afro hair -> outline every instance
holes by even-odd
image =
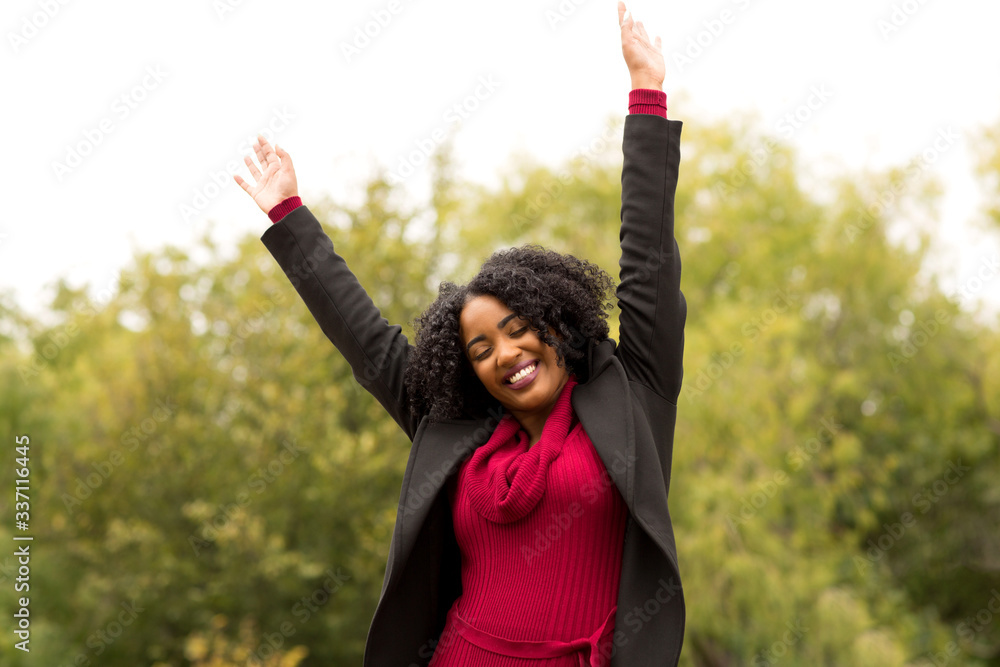
[[[405,373],[405,381],[412,412],[418,418],[426,414],[432,422],[485,413],[498,405],[476,376],[462,348],[459,333],[459,320],[464,304],[478,296],[493,296],[526,321],[541,341],[557,349],[559,364],[578,374],[590,341],[599,341],[608,337],[607,317],[612,308],[614,281],[603,269],[593,263],[535,245],[526,245],[496,252],[485,262],[476,276],[465,286],[442,282],[436,300],[414,321],[415,351],[411,354]],[[555,337],[549,333],[549,326],[555,331]]]

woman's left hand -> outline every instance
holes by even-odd
[[[634,21],[631,15],[625,20],[626,7],[623,1],[619,0],[618,5],[619,23],[621,27],[622,51],[631,77],[632,89],[643,88],[661,90],[665,74],[665,66],[660,37],[655,37],[655,42],[651,42],[642,23]]]
[[[252,177],[257,181],[252,186],[237,174],[233,178],[254,200],[264,213],[268,213],[273,207],[292,196],[298,196],[297,181],[290,155],[276,144],[273,149],[261,133],[253,147],[261,166],[257,167],[249,156],[245,156],[244,160]]]

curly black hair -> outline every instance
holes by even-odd
[[[535,245],[526,245],[496,252],[483,264],[478,274],[465,286],[442,282],[436,300],[414,321],[415,349],[408,362],[404,377],[412,412],[417,417],[427,414],[432,422],[472,415],[483,415],[498,404],[479,380],[462,349],[459,333],[459,318],[465,303],[478,296],[493,296],[519,316],[525,319],[541,341],[556,348],[560,367],[565,364],[571,373],[577,373],[581,360],[584,364],[588,341],[601,341],[609,336],[607,318],[612,306],[614,282],[608,273],[593,263]],[[555,337],[549,333],[549,326],[556,332]]]

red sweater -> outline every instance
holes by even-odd
[[[510,413],[505,414],[488,442],[477,449],[460,467],[448,488],[456,537],[462,556],[462,593],[453,604],[431,662],[432,667],[571,667],[606,664],[611,652],[627,508],[570,404],[576,378],[569,378],[543,428],[539,442],[529,447],[528,435]]]
[[[666,104],[666,94],[662,91],[650,89],[633,89],[629,95],[629,112],[660,115],[665,118],[667,109]],[[294,196],[284,200],[269,210],[268,215],[273,224],[279,221],[287,214],[302,204],[300,197]]]

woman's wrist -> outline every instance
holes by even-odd
[[[662,91],[654,89],[634,89],[629,93],[628,108],[630,113],[648,114],[657,115],[666,118],[667,114],[667,95]]]
[[[296,195],[285,199],[275,206],[270,209],[267,214],[273,223],[280,221],[283,217],[296,208],[302,205],[301,198]]]
[[[631,86],[633,90],[640,89],[646,89],[662,91],[662,83],[648,78],[640,78],[631,78]]]

